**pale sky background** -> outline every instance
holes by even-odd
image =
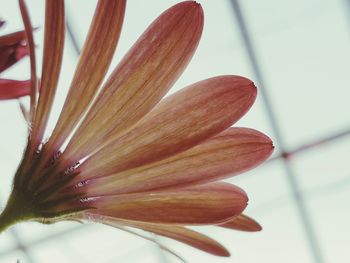
[[[350,129],[350,0],[241,0],[239,2],[258,61],[264,82],[284,145],[289,150]],[[229,180],[244,188],[250,197],[250,203],[246,211],[261,223],[265,230],[258,233],[243,233],[210,227],[200,228],[207,234],[217,239],[232,252],[231,258],[218,258],[165,238],[159,239],[190,262],[211,262],[216,263],[245,262],[293,263],[298,262],[315,263],[286,175],[285,162],[281,158],[267,163],[252,171]],[[25,222],[0,236],[0,262],[43,263],[69,262],[104,263],[120,262],[127,263],[179,262],[176,258],[162,252],[154,245],[137,237],[105,226],[91,225],[83,227],[75,223],[64,223],[48,226]],[[325,263],[335,263],[350,262],[350,212],[349,208],[350,194],[350,137],[349,135],[295,155],[288,163],[291,167],[304,195],[306,209]],[[201,0],[205,15],[204,33],[197,52],[191,63],[172,91],[199,80],[217,75],[232,74],[246,76],[258,82],[247,53],[232,5],[229,0]],[[0,101],[0,206],[3,206],[10,190],[11,181],[20,159],[26,140],[26,128],[16,101]],[[122,33],[111,70],[146,27],[163,11],[179,1],[163,0],[129,0]],[[82,46],[97,0],[66,0],[67,15],[80,45]],[[281,146],[269,119],[259,85],[258,98],[252,109],[237,125],[259,129],[272,137],[276,147],[274,157],[281,153]],[[67,37],[64,61],[55,107],[52,117],[51,127],[57,117],[73,73],[77,57],[69,37]],[[12,0],[0,0],[0,17],[8,21],[0,35],[22,28],[17,2]],[[41,57],[43,35],[44,1],[27,0],[33,25],[41,28],[35,32],[39,62]],[[27,59],[1,76],[22,79],[29,77],[29,64]]]

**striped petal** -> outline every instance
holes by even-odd
[[[194,231],[182,226],[173,225],[155,224],[138,222],[130,221],[121,221],[110,219],[109,221],[108,219],[102,223],[115,227],[126,226],[136,228],[159,235],[173,239],[191,246],[211,254],[218,256],[228,257],[230,254],[225,247],[224,247],[219,243],[211,238],[198,232]]]
[[[35,113],[31,139],[31,151],[35,151],[42,140],[53,102],[56,91],[59,76],[62,62],[64,44],[65,26],[64,0],[55,0],[57,1],[46,0],[45,21],[45,28],[44,47],[40,94],[37,109]]]
[[[197,184],[202,184],[232,176],[243,172],[253,168],[265,161],[270,155],[273,149],[271,140],[265,135],[252,129],[244,128],[229,128],[229,129],[195,147],[184,152],[164,160],[120,173],[90,181],[87,184],[89,194],[95,195],[106,194],[115,194],[136,192],[153,191],[159,189],[178,187],[182,187]],[[80,178],[78,176],[75,182],[77,183]]]
[[[4,79],[0,79],[0,100],[16,99],[17,98],[28,95],[30,94],[30,90],[31,84],[30,80],[21,81],[15,80]]]
[[[117,137],[124,132],[139,120],[156,105],[182,73],[192,57],[198,44],[203,29],[203,15],[201,6],[194,2],[188,1],[176,5],[164,12],[158,19],[153,22],[126,55],[112,74],[98,98],[92,107],[86,118],[72,139],[66,150],[65,155],[80,158],[85,156],[105,143],[107,137]]]
[[[245,209],[248,199],[244,191],[237,187],[226,183],[215,183],[206,185],[172,191],[154,192],[139,194],[133,194],[109,196],[100,197],[93,201],[90,205],[97,208],[89,211],[89,213],[121,219],[147,222],[169,224],[203,225],[204,224],[216,224],[224,221],[231,217],[238,215]]]
[[[247,216],[242,214],[243,215],[236,216],[222,224],[219,224],[218,226],[242,231],[251,232],[261,231],[262,229],[261,225],[258,223],[253,219]]]
[[[159,104],[146,116],[138,124],[132,131],[112,142],[106,147],[86,161],[79,168],[80,174],[83,179],[110,174],[137,167],[152,162],[160,160],[188,149],[224,130],[230,126],[246,113],[256,98],[256,90],[254,85],[250,80],[236,76],[222,76],[205,80],[194,84],[166,98]]]
[[[234,217],[222,224],[218,224],[217,226],[233,229],[248,232],[254,232],[261,231],[262,229],[261,225],[253,219],[247,216],[242,214],[243,215],[236,216]]]
[[[52,156],[53,152],[58,150],[82,116],[88,107],[97,91],[105,75],[112,60],[120,35],[125,13],[126,0],[100,0],[97,5],[93,20],[91,24],[87,39],[81,54],[79,60],[67,97],[58,121],[46,149],[50,152],[45,152],[49,159]]]
[[[30,19],[28,11],[25,3],[24,0],[19,0],[19,3],[23,21],[25,28],[27,43],[27,47],[26,52],[29,53],[30,59],[31,77],[31,81],[30,104],[30,108],[29,117],[26,121],[30,124],[33,118],[36,107],[37,98],[38,90],[37,84],[38,84],[36,69],[35,45],[34,43],[33,32],[33,28]]]

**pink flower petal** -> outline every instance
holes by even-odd
[[[156,105],[182,73],[192,57],[197,46],[202,32],[203,24],[203,15],[201,6],[194,2],[188,1],[176,5],[166,11],[152,23],[126,55],[114,71],[82,124],[72,139],[66,150],[65,155],[69,158],[73,156],[78,159],[87,155],[92,151],[101,146],[112,137],[115,138],[132,126]]]
[[[19,31],[14,33],[13,33],[2,36],[0,36],[0,73],[10,67],[25,56],[29,54],[26,48],[24,40],[25,41],[26,40],[25,33],[24,31]]]
[[[23,45],[19,46],[16,48],[16,52],[15,57],[17,61],[21,59],[29,54],[27,46],[21,46]]]
[[[209,237],[200,233],[182,226],[173,225],[155,224],[139,222],[131,221],[120,221],[111,219],[107,219],[102,223],[112,226],[118,227],[123,226],[127,226],[144,230],[152,233],[170,238],[186,244],[211,254],[218,256],[228,257],[230,254],[225,247],[224,248],[221,244]]]
[[[229,129],[206,141],[199,145],[179,154],[161,161],[95,180],[87,184],[89,194],[93,195],[112,194],[151,191],[168,188],[181,187],[197,184],[201,184],[233,176],[253,168],[260,164],[268,158],[272,152],[273,148],[271,140],[265,135],[252,129],[244,128],[229,128]],[[75,183],[78,183],[80,177],[76,177]]]
[[[0,37],[0,47],[8,46],[17,45],[26,40],[26,36],[25,31],[21,30],[23,31],[18,31],[13,33],[1,36]]]
[[[0,79],[0,100],[16,99],[20,97],[25,96],[30,94],[30,80],[20,81],[16,80]]]
[[[99,215],[113,217],[119,219],[123,219],[156,223],[173,224],[199,225],[208,224],[216,224],[224,221],[236,215],[239,215],[245,209],[248,199],[244,191],[237,187],[226,183],[214,183],[205,185],[171,191],[153,192],[138,194],[131,194],[99,197],[89,204],[97,208],[89,211],[89,213]]]
[[[45,130],[55,94],[61,68],[65,35],[65,23],[64,4],[64,0],[58,0],[52,1],[46,0],[44,48],[42,70],[40,94],[36,112],[35,113],[31,137],[31,143],[30,147],[32,152],[36,150],[38,146],[42,141]]]
[[[166,98],[138,123],[135,128],[123,136],[113,141],[81,165],[80,169],[82,178],[97,177],[122,171],[160,160],[188,149],[224,130],[230,126],[246,113],[256,98],[256,90],[254,85],[250,80],[236,76],[222,76],[198,82]]]
[[[242,231],[251,232],[261,231],[263,229],[262,228],[259,223],[258,223],[253,219],[245,215],[241,214],[241,215],[234,217],[231,219],[222,224],[220,224],[217,226],[228,228]]]
[[[58,121],[46,148],[48,150],[45,154],[49,158],[59,149],[78,122],[88,107],[96,93],[105,75],[112,60],[120,35],[125,13],[126,0],[99,0],[84,47],[81,53],[77,67],[64,105]]]
[[[33,28],[30,19],[28,11],[24,0],[19,0],[19,3],[26,34],[27,45],[21,49],[17,49],[16,56],[18,60],[29,52],[30,57],[31,79],[31,83],[30,106],[30,110],[28,122],[30,124],[33,119],[36,106],[38,90],[38,83],[36,69],[36,64],[35,47],[33,35]]]

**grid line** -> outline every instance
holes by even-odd
[[[257,81],[268,117],[269,122],[275,135],[276,142],[279,146],[283,154],[282,158],[284,170],[295,201],[295,202],[308,243],[315,263],[321,263],[325,262],[322,255],[320,247],[317,240],[315,231],[313,228],[311,219],[305,204],[305,199],[302,192],[295,172],[290,163],[288,158],[285,158],[287,152],[284,143],[284,139],[281,132],[269,97],[265,80],[264,81],[262,70],[259,64],[255,49],[248,31],[247,25],[238,0],[230,0],[232,8],[244,45],[252,69]]]

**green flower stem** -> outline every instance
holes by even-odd
[[[7,204],[5,208],[2,212],[0,216],[0,233],[1,233],[11,226],[22,221],[26,221],[34,218],[34,215],[28,201],[24,196],[19,193],[15,191],[13,191],[10,196],[8,200]]]

